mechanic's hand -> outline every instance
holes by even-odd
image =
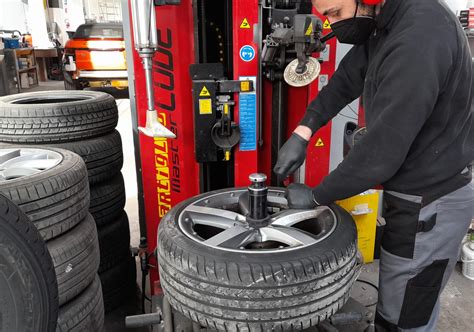
[[[296,171],[304,162],[306,158],[306,153],[307,147],[309,142],[296,133],[293,133],[286,143],[283,146],[280,150],[278,154],[278,160],[274,168],[274,173],[285,178]]]
[[[285,197],[287,198],[289,208],[294,209],[311,209],[315,208],[320,205],[315,201],[312,190],[311,188],[303,184],[290,184],[286,189]]]

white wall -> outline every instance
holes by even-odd
[[[0,0],[0,29],[13,30],[18,30],[22,33],[30,32],[32,34],[34,47],[52,47],[47,32],[47,21],[54,22],[58,23],[61,31],[60,38],[60,42],[64,45],[67,39],[67,35],[66,31],[75,31],[77,27],[85,22],[84,13],[84,0],[62,0],[63,8],[54,8],[46,10],[44,6],[44,0],[28,0],[28,5],[24,4],[22,0]],[[98,0],[91,0],[97,4]]]
[[[29,31],[32,35],[33,41],[33,46],[40,48],[47,48],[53,46],[48,37],[46,21],[44,4],[43,0],[29,0],[28,4],[27,19],[28,23]]]
[[[122,21],[122,17],[121,0],[84,0],[84,6],[86,19],[91,20],[98,22],[118,21]]]
[[[468,8],[468,0],[444,0],[448,5],[455,13],[460,10],[464,10],[464,9]]]
[[[64,45],[68,39],[67,31],[75,31],[79,25],[85,23],[84,14],[84,5],[83,0],[62,0],[62,8],[48,8],[49,18],[49,22],[56,22],[59,26],[60,29],[59,40],[62,45]]]
[[[22,33],[28,33],[26,23],[26,14],[28,6],[24,4],[21,0],[0,0],[1,7],[0,14],[0,29],[9,30],[18,30]],[[27,27],[30,29],[32,27]]]
[[[13,30],[18,30],[22,33],[30,32],[32,35],[34,47],[50,47],[51,45],[48,38],[46,24],[44,5],[43,0],[29,0],[27,5],[20,0],[0,0],[1,7],[0,14],[0,29]]]
[[[69,30],[74,31],[76,30],[78,26],[84,23],[85,23],[84,12],[84,4],[83,0],[67,0],[67,13],[65,13],[65,17],[69,22],[70,26]]]

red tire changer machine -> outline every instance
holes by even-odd
[[[176,204],[201,193],[222,188],[247,186],[250,173],[264,173],[269,175],[268,185],[282,186],[284,181],[273,174],[272,169],[277,159],[277,153],[302,118],[308,105],[328,82],[349,47],[337,43],[331,32],[329,22],[313,10],[310,0],[295,1],[290,0],[124,0],[125,13],[129,12],[129,20],[123,19],[127,46],[128,68],[138,183],[141,242],[139,254],[143,273],[149,273],[152,295],[161,295],[158,271],[147,266],[157,266],[155,255],[158,225],[162,217]],[[318,132],[310,143],[306,164],[296,172],[291,180],[315,186],[342,160],[350,145],[351,137],[358,125],[358,101],[344,109],[331,123]],[[149,321],[156,322],[156,316]]]

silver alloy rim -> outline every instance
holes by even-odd
[[[268,226],[257,229],[251,229],[246,222],[246,218],[239,208],[239,198],[246,193],[246,189],[231,190],[224,192],[210,195],[202,198],[185,207],[180,213],[178,219],[179,228],[189,238],[201,244],[220,250],[251,253],[263,253],[289,251],[313,245],[324,240],[334,232],[337,224],[337,219],[333,211],[325,206],[310,210],[296,210],[288,209],[287,202],[284,196],[284,190],[269,188],[267,200],[271,218]]]
[[[20,178],[37,174],[52,168],[59,164],[63,159],[62,155],[54,151],[42,149],[28,148],[17,148],[15,149],[0,149],[0,182],[3,182]]]

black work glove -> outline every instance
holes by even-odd
[[[304,162],[306,158],[306,153],[307,147],[309,142],[294,132],[280,150],[278,154],[278,160],[274,168],[274,173],[285,178],[296,171]]]
[[[314,198],[313,193],[311,188],[303,184],[294,184],[289,185],[286,189],[285,197],[287,198],[289,208],[294,209],[311,209],[315,208],[319,205]]]

